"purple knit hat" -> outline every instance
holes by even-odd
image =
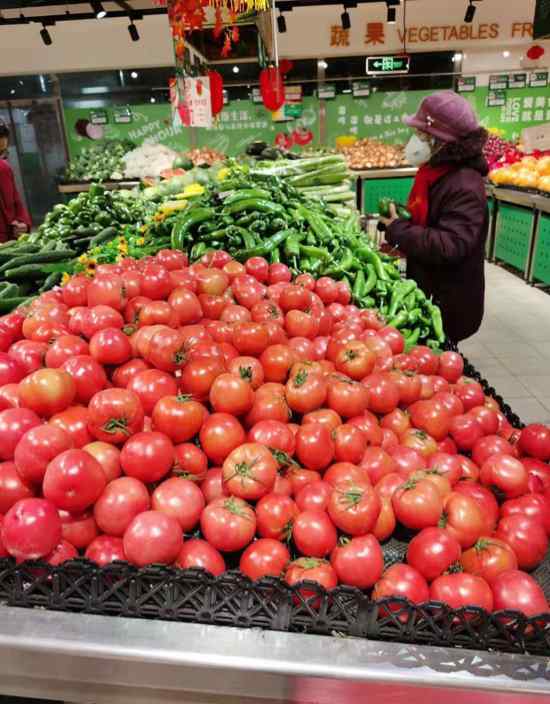
[[[469,102],[461,96],[452,91],[440,91],[423,99],[415,115],[405,117],[403,121],[409,126],[431,135],[444,142],[454,142],[480,127],[475,114]]]

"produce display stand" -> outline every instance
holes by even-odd
[[[66,196],[88,191],[94,182],[88,182],[60,183],[58,186],[58,192]],[[129,189],[139,186],[140,182],[139,180],[130,180],[102,181],[102,186],[108,190]]]
[[[416,167],[398,167],[400,168],[373,169],[351,172],[357,179],[357,202],[359,210],[365,214],[370,214],[378,212],[378,203],[381,197],[388,197],[402,203],[406,203],[417,169]]]

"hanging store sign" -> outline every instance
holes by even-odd
[[[506,90],[489,90],[486,103],[487,107],[503,107],[506,103]]]
[[[185,126],[202,127],[210,128],[212,125],[212,115],[210,93],[210,81],[208,76],[195,77],[197,78],[186,77],[183,81],[183,94],[180,98],[179,110],[182,121]]]
[[[509,84],[509,76],[506,74],[500,74],[496,75],[491,75],[489,78],[489,90],[496,90],[507,89]]]
[[[530,74],[529,81],[529,87],[545,87],[548,85],[548,81],[549,71],[535,71]]]
[[[520,73],[514,73],[509,76],[509,88],[519,89],[527,87],[527,74],[524,72]]]
[[[398,74],[406,74],[409,72],[410,64],[410,57],[406,56],[369,56],[366,60],[366,73],[370,75],[377,74],[389,75]]]
[[[461,93],[468,92],[474,92],[476,88],[476,79],[475,75],[470,77],[460,77],[457,81],[457,92]]]

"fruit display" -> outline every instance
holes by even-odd
[[[519,151],[505,156],[505,163],[494,168],[489,175],[490,181],[497,186],[513,186],[528,189],[534,189],[550,194],[550,152],[541,152],[523,157]]]
[[[490,171],[497,167],[498,162],[507,154],[513,153],[515,150],[515,145],[512,143],[503,139],[499,130],[493,129],[488,129],[488,137],[483,149],[483,154],[488,164]]]
[[[364,138],[355,140],[351,144],[347,143],[343,146],[338,146],[339,152],[343,154],[350,169],[355,170],[360,170],[382,168],[394,168],[407,165],[404,153],[404,145],[390,145],[373,138]]]
[[[219,249],[190,265],[184,252],[165,248],[152,257],[98,265],[93,277],[79,275],[0,319],[0,555],[21,561],[38,559],[55,566],[80,555],[101,566],[123,559],[139,568],[152,564],[205,570],[215,576],[233,566],[253,581],[269,576],[283,578],[314,610],[320,606],[311,581],[330,591],[339,584],[358,588],[374,600],[398,596],[416,605],[433,600],[454,609],[513,610],[530,617],[549,611],[546,595],[531,573],[545,559],[550,531],[550,428],[539,423],[516,430],[478,382],[464,376],[463,358],[453,350],[438,354],[424,345],[405,350],[405,336],[371,312],[349,304],[350,291],[329,277],[293,277],[285,265],[257,255],[238,261]],[[390,537],[408,535],[405,559],[385,569],[383,549]],[[400,607],[385,604],[379,608],[381,619]],[[483,619],[482,611],[468,613],[467,620]]]
[[[124,179],[124,155],[135,147],[134,143],[128,140],[104,140],[82,149],[76,157],[69,162],[64,174],[64,182],[80,182],[114,180]]]

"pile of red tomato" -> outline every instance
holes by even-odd
[[[213,252],[191,267],[183,253],[164,249],[156,257],[98,266],[94,279],[77,274],[63,287],[41,295],[28,307],[0,318],[0,554],[22,560],[41,559],[55,565],[81,554],[101,566],[120,559],[141,567],[154,562],[183,568],[201,567],[217,576],[225,570],[228,557],[247,577],[280,576],[290,585],[309,579],[330,589],[341,583],[372,591],[372,597],[403,596],[417,603],[435,599],[456,608],[474,605],[489,610],[516,609],[530,616],[549,610],[544,592],[529,573],[545,558],[550,530],[550,428],[537,424],[516,431],[478,383],[463,376],[463,359],[455,352],[436,353],[421,345],[404,354],[404,337],[372,311],[351,306],[347,285],[302,274],[292,281],[288,267],[254,258],[241,265],[224,252]],[[396,533],[410,532],[406,561],[385,570],[381,544]]]

